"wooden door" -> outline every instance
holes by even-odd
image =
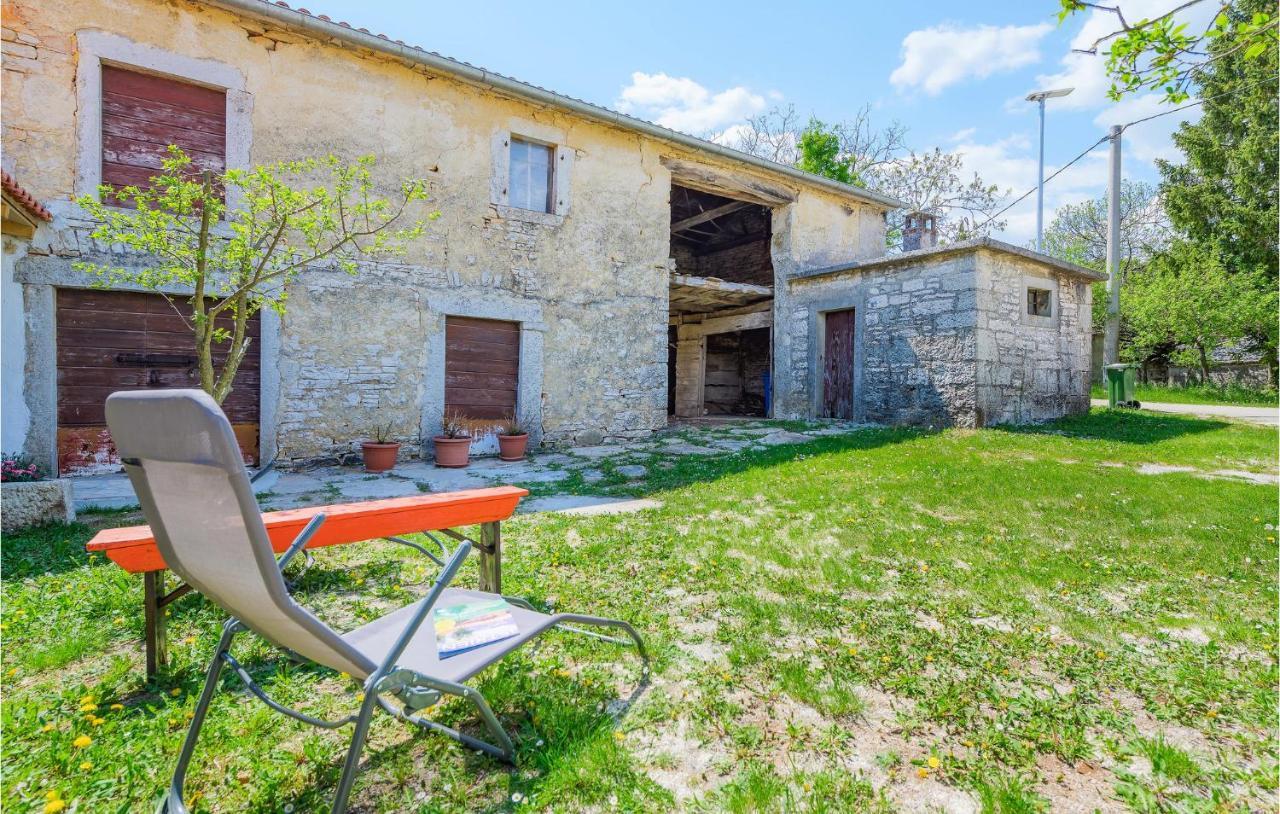
[[[466,419],[499,421],[515,417],[519,359],[519,324],[515,322],[448,316],[446,320],[446,359],[445,414],[457,414]]]
[[[854,322],[854,309],[828,312],[825,319],[825,346],[823,370],[822,416],[831,418],[853,419]]]
[[[118,470],[119,458],[106,429],[105,400],[113,391],[149,388],[199,388],[194,338],[184,319],[190,312],[189,303],[175,301],[182,315],[161,296],[143,293],[95,290],[59,289],[56,293],[58,462],[59,474],[86,474]],[[234,381],[233,390],[223,405],[248,463],[257,463],[259,420],[260,319],[255,315],[247,325],[251,342]],[[226,355],[215,350],[214,365],[221,364]]]

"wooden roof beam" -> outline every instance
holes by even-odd
[[[731,201],[730,202],[676,222],[672,223],[671,232],[680,232],[728,214],[750,205],[747,201]]]

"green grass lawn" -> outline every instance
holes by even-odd
[[[1276,430],[1174,416],[1097,411],[1041,428],[929,431],[878,428],[750,454],[684,458],[637,484],[609,480],[613,493],[655,496],[663,508],[612,517],[525,516],[505,525],[504,586],[539,605],[626,618],[644,633],[655,656],[654,678],[624,715],[616,701],[634,688],[638,670],[631,651],[558,633],[482,675],[479,681],[520,751],[514,770],[383,716],[376,720],[354,801],[358,811],[964,811],[1274,811],[1277,769],[1276,487],[1213,472],[1276,473]],[[174,603],[169,622],[174,664],[158,682],[146,684],[141,667],[141,580],[82,552],[92,528],[78,524],[5,536],[3,550],[3,808],[39,812],[53,793],[73,812],[149,811],[166,785],[219,628],[220,614],[196,595]],[[324,811],[337,779],[347,731],[318,731],[270,712],[231,680],[216,700],[186,788],[196,811]],[[400,547],[372,543],[321,551],[298,587],[299,600],[343,630],[424,592],[435,569]],[[273,696],[314,715],[336,716],[355,707],[358,686],[329,670],[295,666],[249,635],[236,654]],[[479,733],[478,717],[459,702],[437,708],[439,720]],[[475,565],[468,564],[461,583],[475,584]]]
[[[1154,402],[1194,404],[1259,405],[1277,406],[1277,391],[1273,389],[1256,389],[1237,385],[1215,386],[1192,385],[1181,387],[1139,384],[1135,388],[1135,396],[1139,402]],[[1103,386],[1094,384],[1090,396],[1095,399],[1105,399],[1107,396]]]

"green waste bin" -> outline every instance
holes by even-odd
[[[1119,363],[1106,366],[1104,370],[1108,400],[1110,408],[1138,408],[1141,404],[1135,399],[1136,365],[1128,363]]]

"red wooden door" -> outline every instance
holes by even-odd
[[[193,335],[182,318],[191,313],[188,303],[176,301],[182,317],[162,296],[144,293],[94,290],[58,289],[56,302],[58,462],[59,474],[82,474],[116,470],[120,461],[105,425],[105,399],[113,391],[146,388],[199,387]],[[248,464],[258,459],[260,342],[260,321],[255,314],[247,329],[252,341],[237,374],[231,393],[222,406],[231,422]],[[214,363],[220,365],[226,354],[215,350]]]
[[[446,360],[445,409],[447,414],[455,414],[467,419],[498,421],[515,417],[519,359],[519,323],[448,315],[446,319]]]
[[[854,309],[827,312],[825,322],[826,326],[823,377],[823,416],[842,419],[853,419],[854,323]]]

